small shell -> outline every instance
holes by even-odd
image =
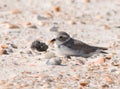
[[[11,13],[14,14],[20,14],[22,12],[18,9],[15,9],[14,11],[13,9]]]
[[[89,0],[84,0],[85,3],[89,3],[91,1]]]
[[[6,27],[10,29],[15,29],[20,27],[17,25],[8,23],[7,25],[6,23]]]
[[[95,64],[102,64],[106,61],[105,60],[104,58],[97,58],[97,61],[96,59]]]
[[[113,83],[113,79],[108,75],[104,77],[105,81],[108,83]]]
[[[44,21],[39,21],[38,24],[39,26],[43,26],[47,23]]]
[[[42,55],[41,54],[42,58],[47,59],[49,59],[55,57],[55,54],[52,52],[46,52],[46,53]]]
[[[55,6],[54,9],[54,11],[58,12],[62,11],[61,10],[59,6]]]
[[[59,58],[51,58],[53,59],[49,59],[46,63],[48,65],[61,65],[61,61],[62,62]]]

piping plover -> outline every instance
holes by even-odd
[[[51,44],[52,42],[54,46],[55,54],[57,54],[59,56],[75,56],[88,57],[93,55],[93,53],[98,52],[103,52],[104,53],[103,49],[104,50],[107,50],[107,48],[101,47],[92,46],[85,43],[81,41],[71,38],[69,34],[65,32],[64,32],[60,31],[62,32],[57,32],[57,34],[55,38],[50,41]]]

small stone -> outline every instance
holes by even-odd
[[[13,53],[13,50],[12,49],[7,47],[8,48],[4,47],[3,49],[1,46],[0,50],[0,54],[6,54]]]
[[[119,60],[114,60],[111,64],[114,66],[119,66],[120,64],[119,65]]]
[[[118,70],[114,69],[111,69],[111,72],[116,72]]]
[[[26,22],[24,23],[25,27],[32,28],[38,28],[30,22]]]
[[[8,54],[6,50],[2,49],[1,51],[0,49],[0,55],[7,54]]]
[[[75,81],[79,81],[80,79],[80,74],[79,74],[74,77],[75,79]]]
[[[59,6],[55,6],[54,9],[54,11],[58,12],[62,11],[61,10]]]
[[[103,18],[103,16],[99,15],[97,15],[96,18],[96,20],[99,20]]]
[[[116,28],[120,28],[120,26],[116,26]]]
[[[57,58],[51,58],[53,59],[49,59],[46,63],[48,65],[61,65],[61,61],[62,63],[61,59]]]
[[[28,26],[32,24],[31,22],[25,22],[25,25]]]
[[[38,15],[37,18],[39,20],[47,20],[49,18],[43,17],[45,16]]]
[[[112,78],[108,75],[107,74],[104,78],[107,83],[113,83],[113,82]]]
[[[7,7],[7,4],[4,4],[4,7]]]
[[[38,25],[43,26],[47,23],[44,21],[40,21],[39,20]]]
[[[14,14],[20,14],[22,12],[18,9],[15,9],[14,11],[13,9],[11,13]]]
[[[7,54],[12,53],[13,53],[13,50],[9,48],[7,48],[6,51]]]
[[[17,49],[17,45],[13,44],[11,44],[11,47]]]
[[[107,30],[111,29],[110,28],[108,25],[104,25],[104,29]]]
[[[52,18],[53,17],[52,13],[48,12],[45,12],[45,17],[48,18]]]
[[[95,64],[103,64],[105,61],[105,59],[103,58],[97,58],[95,62]]]
[[[112,55],[107,55],[105,58],[105,59],[110,60],[112,57]]]
[[[31,14],[37,14],[39,13],[35,10],[30,11],[33,13]]]
[[[48,46],[44,43],[37,40],[33,42],[32,41],[31,49],[36,50],[42,52],[42,51],[46,51],[48,48]]]
[[[55,26],[54,25],[51,29],[50,27],[50,31],[55,32],[57,32],[59,27]]]
[[[1,48],[5,49],[9,47],[6,45],[1,45]]]
[[[30,56],[32,55],[32,51],[28,50],[26,53]]]
[[[57,89],[63,89],[62,85],[58,85],[54,88]]]
[[[54,57],[55,57],[55,53],[51,52],[47,52],[42,55],[40,56],[45,59],[50,59]]]
[[[85,3],[89,3],[91,1],[89,0],[84,0]]]
[[[109,88],[109,85],[105,84],[103,85],[102,86],[103,89],[106,88],[104,89],[108,88],[107,89]]]
[[[10,29],[14,29],[19,28],[19,26],[14,24],[7,23],[6,26],[6,27]]]
[[[68,24],[72,25],[76,24],[76,21],[72,20],[71,20],[67,22],[69,23]]]
[[[80,85],[83,86],[83,87],[88,85],[88,82],[80,82]]]

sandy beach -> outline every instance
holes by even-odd
[[[0,89],[119,89],[120,87],[120,0],[0,0],[0,77]],[[48,51],[41,52],[37,51],[33,51],[31,48],[31,44],[36,40],[43,42],[48,46],[48,41],[54,37],[54,30],[60,31],[64,31],[70,34],[70,36],[74,38],[82,41],[88,44],[95,46],[106,47],[109,49],[106,52],[109,54],[103,54],[99,53],[87,58],[73,56],[71,59],[63,58],[59,65],[57,64],[53,65],[52,63],[47,64],[46,62],[54,57],[55,56],[49,53],[53,50],[49,47]],[[59,61],[60,57],[55,57],[55,59]],[[56,29],[51,29],[54,27],[59,27]]]

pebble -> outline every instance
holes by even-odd
[[[109,85],[105,84],[103,84],[102,87],[104,89],[108,89],[109,87]]]
[[[32,55],[32,53],[29,49],[26,53],[30,56]]]
[[[33,43],[32,41],[31,49],[34,50],[41,51],[39,52],[46,51],[48,48],[48,46],[44,43],[37,40],[36,39]]]
[[[87,86],[88,84],[88,82],[80,82],[80,85],[83,86]]]
[[[25,27],[30,28],[37,28],[35,25],[30,22],[26,22],[24,23]]]
[[[13,44],[10,44],[12,48],[18,49],[16,48],[18,48],[17,45]]]
[[[0,55],[7,54],[8,54],[6,50],[2,49],[0,49]]]
[[[103,58],[97,58],[95,62],[95,64],[103,64],[105,61],[105,59]]]
[[[41,57],[45,59],[50,59],[54,57],[55,57],[55,53],[51,52],[47,52],[41,55]]]
[[[98,15],[94,18],[96,18],[96,20],[100,20],[104,18],[103,17],[102,15]]]
[[[61,10],[59,6],[55,6],[54,9],[54,11],[58,12],[62,11]]]
[[[110,28],[108,25],[104,25],[104,29],[107,30],[111,29]]]
[[[54,25],[51,29],[50,27],[50,31],[53,32],[57,32],[59,27],[55,26]]]
[[[8,23],[7,22],[6,27],[10,29],[14,29],[19,28],[19,26],[15,24]]]
[[[1,48],[4,49],[8,48],[8,46],[6,45],[1,45]]]
[[[39,26],[43,26],[47,24],[46,23],[45,21],[39,21],[38,24]]]
[[[76,23],[76,22],[77,21],[72,20],[68,21],[68,24],[73,25],[77,24]]]
[[[85,3],[89,3],[91,1],[89,0],[84,0]]]
[[[104,78],[107,83],[113,83],[113,79],[108,75],[107,74]]]
[[[14,9],[16,10],[12,10],[11,13],[14,14],[20,14],[22,12],[18,9]]]
[[[45,17],[48,18],[52,18],[53,16],[54,15],[50,12],[45,12]]]
[[[47,20],[49,18],[43,17],[45,16],[38,15],[37,18],[39,20]]]
[[[61,59],[57,58],[53,58],[49,59],[46,63],[48,65],[61,65],[61,61],[62,63]]]
[[[108,55],[104,58],[108,60],[112,59],[113,56],[112,55]]]
[[[0,46],[0,55],[5,54],[13,53],[13,50],[7,47],[7,48],[2,46],[1,48]]]
[[[7,54],[12,53],[13,53],[13,50],[11,48],[7,48],[6,51]]]
[[[114,66],[119,66],[120,64],[119,65],[119,60],[115,59],[117,60],[114,60],[111,64]]]

